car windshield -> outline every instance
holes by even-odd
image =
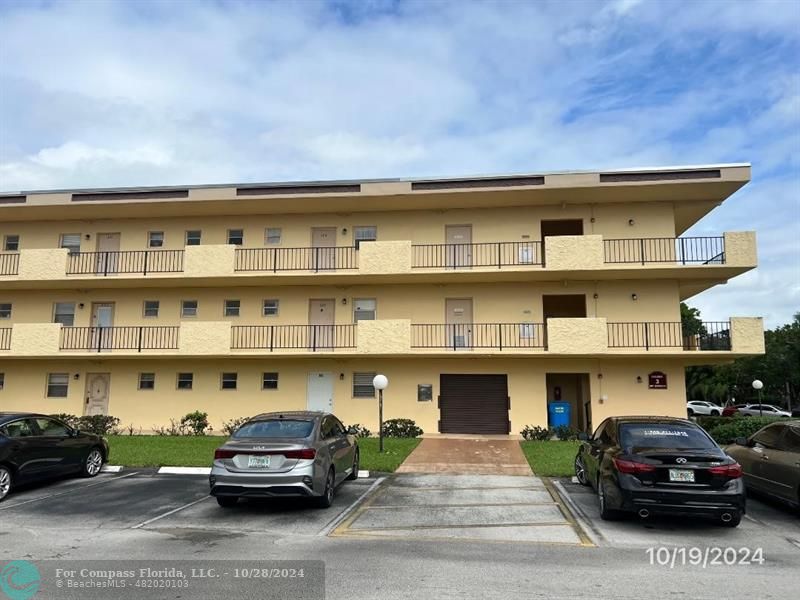
[[[253,421],[246,423],[233,434],[233,438],[304,438],[309,436],[313,429],[313,421],[305,420],[274,419],[268,420]]]
[[[630,423],[620,425],[620,446],[626,450],[657,449],[669,450],[710,449],[715,448],[713,441],[702,431],[695,427],[677,424],[641,423]]]

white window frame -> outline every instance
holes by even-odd
[[[198,229],[199,230],[185,230],[185,246],[190,246],[201,245],[202,239],[202,230]],[[190,235],[195,233],[199,235],[197,235],[197,243],[189,244]],[[194,236],[191,237],[194,239]]]
[[[193,389],[194,377],[193,379],[194,372],[178,372],[176,375],[176,389],[182,391],[188,391]],[[188,387],[181,387],[181,375],[188,375],[188,378],[184,378],[184,381],[188,381]]]
[[[139,372],[138,377],[137,389],[140,391],[154,391],[155,389],[156,376],[154,372]],[[149,376],[148,380],[152,382],[152,387],[143,387],[142,384],[144,376]]]
[[[352,398],[375,398],[375,391],[372,382],[377,373],[373,372],[353,372],[352,379]],[[367,386],[371,392],[366,391]]]
[[[159,316],[160,308],[160,300],[143,300],[143,313],[142,311],[143,318],[156,318]],[[147,314],[148,308],[147,303],[155,303],[155,314],[151,315]]]
[[[354,245],[356,249],[359,249],[361,241],[377,241],[377,226],[354,226],[353,233]]]
[[[199,310],[199,301],[195,300],[181,300],[181,318],[196,318]],[[186,303],[194,303],[193,314],[187,314],[186,309]]]
[[[355,298],[353,301],[353,323],[357,323],[361,320],[377,320],[377,298]],[[359,303],[368,303],[372,302],[372,310],[359,310]],[[372,317],[370,318],[363,316],[359,318],[359,313],[372,313]]]
[[[74,326],[75,314],[75,302],[53,302],[53,308],[52,323],[61,323],[65,327],[69,327]],[[58,320],[59,315],[65,315],[70,313],[62,312],[61,314],[59,311],[59,306],[63,307],[66,306],[71,306],[72,309],[71,314],[72,319],[72,323],[66,324]]]
[[[279,313],[280,307],[280,303],[279,299],[264,299],[262,305],[262,316],[267,317],[277,317]],[[274,303],[274,313],[267,313],[268,303]]]
[[[223,301],[223,316],[228,317],[239,317],[241,314],[241,300],[237,299],[227,299]],[[235,310],[235,314],[232,312],[228,313]]]
[[[163,249],[165,242],[165,235],[164,231],[148,231],[148,248],[155,249]],[[157,236],[161,236],[159,240]],[[159,242],[155,245],[154,242]]]
[[[231,245],[244,246],[244,228],[235,228],[233,229],[228,229],[227,232],[226,243]],[[240,241],[238,244],[231,241],[232,232],[240,232]]]
[[[4,236],[3,250],[7,252],[15,252],[19,251],[21,236],[18,234],[8,234]],[[9,248],[10,243],[14,244],[14,248]],[[11,242],[12,238],[15,241]]]
[[[58,372],[56,373],[48,373],[46,380],[46,398],[67,398],[69,391],[69,373],[62,373]],[[52,389],[57,386],[64,389],[64,394],[55,394],[51,393]],[[63,378],[64,383],[57,383],[53,381],[54,377]]]
[[[265,245],[269,246],[280,245],[282,242],[282,228],[278,227],[269,227],[265,229],[265,238],[264,236]],[[277,231],[277,235],[273,234]]]
[[[220,389],[224,391],[236,391],[238,388],[238,372],[221,372],[220,377]],[[226,380],[226,376],[228,376],[227,380],[230,382],[232,377],[233,387],[225,387]]]
[[[263,372],[262,375],[262,391],[273,391],[278,389],[279,383],[279,372]],[[274,388],[266,385],[268,381],[274,381]],[[267,376],[275,376],[269,378]]]
[[[0,313],[0,319],[10,319],[13,313],[13,303],[7,302],[0,302],[0,307],[8,307],[6,308],[2,308],[3,313]],[[8,314],[2,314],[6,312],[6,309]]]
[[[66,248],[69,250],[69,254],[75,254],[80,253],[81,249],[81,243],[82,233],[61,233],[59,239],[59,248]],[[70,237],[77,238],[77,243],[67,244],[65,239]]]

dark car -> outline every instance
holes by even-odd
[[[593,487],[598,494],[602,519],[609,520],[630,513],[646,518],[653,514],[674,514],[713,517],[726,526],[736,527],[745,511],[745,492],[740,465],[725,453],[704,430],[691,421],[668,417],[611,417],[602,422],[590,439],[584,433],[575,461],[576,477],[581,484]]]
[[[8,495],[12,488],[20,484],[72,474],[94,477],[99,473],[109,454],[107,442],[100,436],[75,430],[58,419],[41,414],[0,412],[0,501]]]
[[[345,480],[353,480],[358,477],[359,463],[359,447],[356,439],[333,414],[320,412],[300,411],[296,412],[268,413],[256,416],[246,422],[216,451],[209,480],[211,493],[222,507],[235,506],[239,498],[301,497],[314,498],[318,506],[326,508],[331,505],[336,487]]]
[[[800,507],[800,420],[777,422],[766,426],[758,431],[749,438],[737,438],[736,444],[725,447],[726,452],[741,464],[747,489],[763,493],[787,502],[796,507]]]

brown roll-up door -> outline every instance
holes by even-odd
[[[499,375],[441,374],[440,379],[440,389],[439,402],[440,414],[439,429],[441,433],[508,434],[510,431],[507,375]]]

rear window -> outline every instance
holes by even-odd
[[[631,423],[620,425],[620,445],[624,450],[643,449],[710,449],[716,447],[715,443],[700,429],[689,426],[670,424]]]
[[[307,437],[312,433],[314,424],[313,421],[301,420],[277,419],[270,420],[254,421],[245,424],[236,431],[233,435],[234,438],[303,438]]]

